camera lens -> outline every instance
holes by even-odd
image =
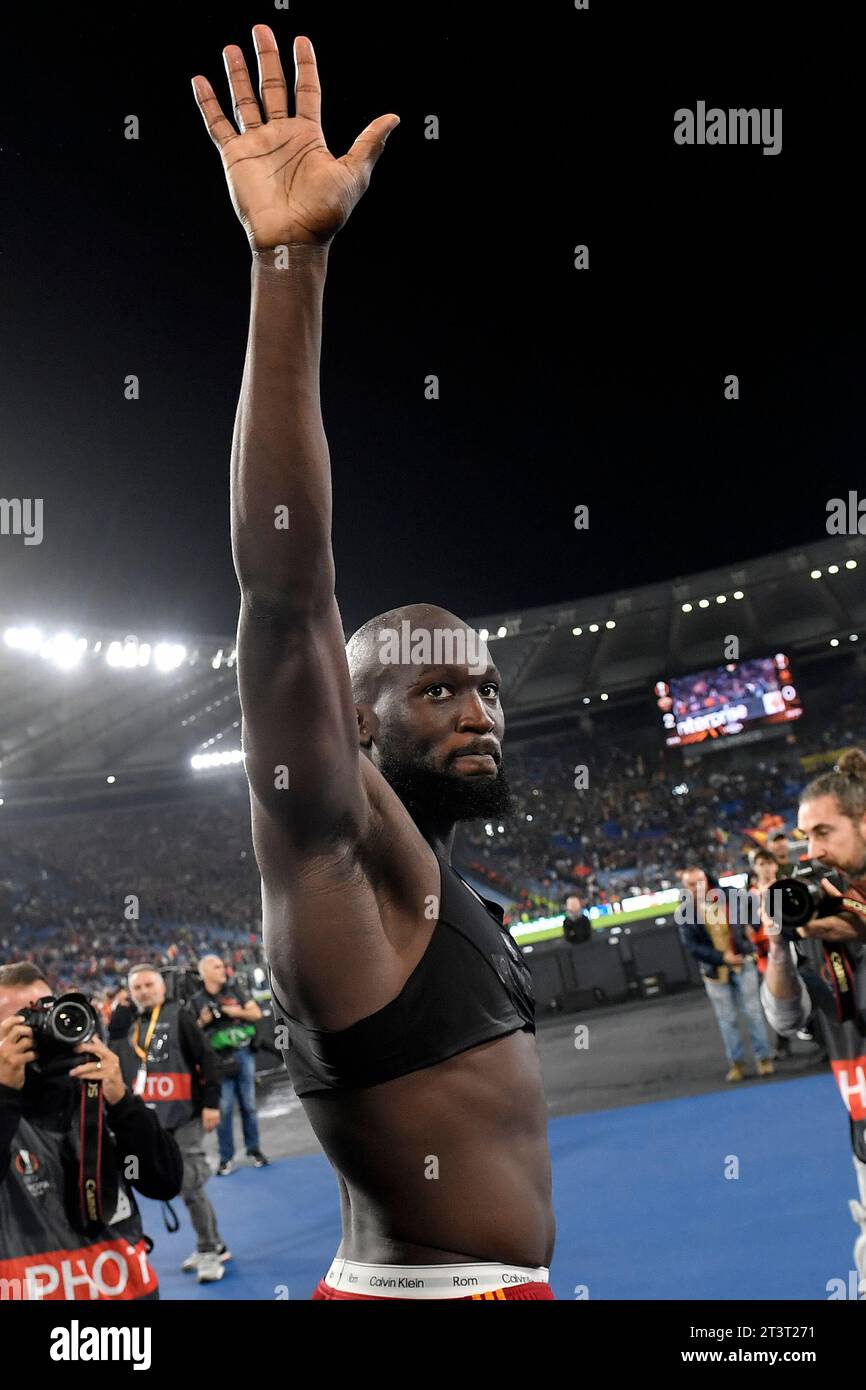
[[[796,879],[790,878],[780,880],[769,890],[770,912],[776,922],[786,927],[799,927],[809,921],[814,911],[813,895],[808,884]]]
[[[91,1011],[83,1004],[73,999],[58,1004],[53,1011],[51,1022],[52,1030],[56,1039],[61,1042],[71,1045],[88,1040],[93,1032],[93,1019]]]

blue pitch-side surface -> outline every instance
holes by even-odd
[[[845,1113],[833,1078],[822,1076],[551,1120],[550,1133],[558,1234],[551,1279],[557,1299],[574,1299],[576,1286],[585,1285],[592,1299],[826,1299],[828,1279],[848,1280],[856,1231],[846,1203],[856,1192]],[[281,1160],[262,1170],[243,1168],[208,1185],[226,1239],[235,1256],[220,1284],[202,1286],[177,1268],[194,1244],[185,1207],[175,1202],[182,1228],[174,1237],[165,1234],[158,1204],[141,1199],[146,1229],[158,1241],[153,1256],[164,1298],[233,1299],[307,1299],[332,1259],[340,1238],[336,1183],[325,1158],[317,1155]],[[729,1154],[739,1159],[739,1179],[724,1178]]]

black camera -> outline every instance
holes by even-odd
[[[802,927],[814,917],[833,916],[839,913],[839,901],[824,891],[820,880],[825,879],[841,891],[845,892],[846,880],[840,872],[811,863],[798,870],[791,877],[779,879],[769,888],[765,890],[764,901],[765,908],[776,924],[780,926],[782,935],[791,940],[799,940],[797,928]]]
[[[166,1003],[172,1003],[187,1004],[190,1000],[202,987],[201,978],[195,971],[177,966],[166,966],[159,969],[166,986]]]
[[[39,1063],[43,1063],[70,1052],[80,1043],[88,1041],[100,1033],[98,1016],[86,996],[80,993],[70,992],[57,997],[45,995],[35,1006],[20,1011],[20,1015],[33,1032],[33,1045]]]

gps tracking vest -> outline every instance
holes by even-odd
[[[181,1006],[176,1003],[165,1003],[138,1017],[130,1035],[130,1042],[140,1063],[133,1089],[156,1114],[165,1129],[174,1130],[194,1116],[192,1072],[181,1050],[178,1019]]]

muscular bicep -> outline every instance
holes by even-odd
[[[338,606],[334,599],[322,610],[298,614],[279,604],[243,595],[238,633],[238,676],[243,719],[246,768],[255,799],[301,852],[335,840],[360,838],[365,827],[368,810],[360,772],[357,721]]]

